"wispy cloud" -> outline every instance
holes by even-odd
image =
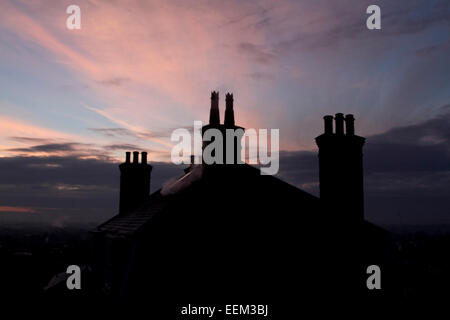
[[[142,149],[142,148],[136,145],[130,144],[113,144],[111,145],[106,145],[105,148],[110,150],[114,150],[137,151],[141,151]],[[147,151],[146,149],[145,151]]]
[[[131,131],[127,129],[123,128],[89,128],[91,131],[102,134],[109,137],[120,137],[127,136],[135,137],[135,134]]]
[[[37,143],[44,144],[48,143],[51,141],[48,139],[40,138],[26,137],[22,137],[12,136],[14,137],[9,137],[10,140],[22,143],[29,144],[33,144]]]
[[[262,64],[268,64],[272,62],[275,58],[275,55],[269,53],[267,49],[260,45],[252,44],[254,43],[243,42],[238,45],[238,50],[243,54],[248,56],[250,60],[255,61]]]
[[[15,213],[35,213],[35,210],[32,208],[16,206],[0,206],[0,212]]]
[[[52,143],[50,144],[46,144],[33,146],[28,148],[16,148],[10,149],[7,151],[20,152],[32,153],[35,152],[40,153],[44,152],[48,152],[50,153],[62,151],[64,152],[67,151],[71,151],[75,150],[75,147],[80,145],[79,144],[73,143]]]
[[[98,83],[99,83],[106,86],[120,86],[129,81],[131,80],[129,78],[121,77],[117,77],[104,80],[98,81]]]

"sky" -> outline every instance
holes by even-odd
[[[38,221],[47,217],[56,224],[76,216],[90,217],[94,220],[115,213],[117,202],[118,169],[117,162],[123,160],[124,151],[143,150],[149,152],[149,160],[161,168],[152,172],[153,185],[157,187],[172,175],[178,175],[181,169],[168,164],[171,147],[170,134],[175,128],[191,128],[195,120],[207,121],[211,90],[220,91],[220,107],[223,116],[225,92],[234,92],[236,123],[246,128],[280,128],[280,178],[317,195],[317,177],[315,137],[322,133],[322,115],[340,112],[355,114],[357,134],[368,138],[365,151],[366,195],[366,212],[370,220],[380,223],[448,223],[450,208],[445,196],[450,190],[450,118],[450,3],[445,0],[376,1],[352,0],[265,1],[219,0],[99,1],[3,0],[0,13],[0,171],[5,178],[0,178],[0,219],[29,216]],[[81,7],[81,30],[66,29],[66,8],[73,3]],[[381,30],[368,30],[366,9],[371,3],[381,7]]]

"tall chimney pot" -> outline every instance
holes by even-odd
[[[211,94],[211,102],[210,115],[209,124],[214,126],[219,125],[220,125],[219,104],[219,92],[213,91]]]
[[[333,134],[333,116],[329,115],[327,115],[323,117],[324,121],[324,133],[327,134]]]
[[[138,151],[134,151],[133,154],[133,163],[136,164],[138,163],[138,157],[139,153]]]
[[[141,163],[143,164],[147,164],[147,152],[142,152],[141,155]]]
[[[345,117],[346,131],[346,135],[349,136],[354,136],[355,132],[354,125],[354,120],[355,120],[353,115],[351,114],[347,114]]]
[[[342,136],[340,135],[344,135],[344,115],[341,113],[337,113],[335,116],[335,122],[336,130],[336,134]]]
[[[234,102],[233,94],[227,93],[226,96],[226,103],[225,118],[224,123],[227,128],[231,128],[235,126],[234,112],[233,107],[233,100]]]

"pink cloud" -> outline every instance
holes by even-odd
[[[23,120],[6,116],[0,115],[0,143],[10,143],[6,141],[8,141],[9,137],[30,137],[44,139],[54,138],[65,139],[74,139],[77,138],[73,135],[62,132],[63,131],[54,130],[33,124]]]
[[[202,5],[198,2],[186,3],[159,1],[142,2],[133,0],[119,6],[116,2],[79,1],[82,12],[82,30],[75,31],[65,30],[65,8],[61,5],[51,7],[42,2],[38,5],[21,4],[33,9],[32,14],[20,10],[12,4],[6,2],[0,15],[2,24],[22,38],[48,50],[57,63],[64,65],[72,71],[74,76],[92,84],[97,95],[102,98],[106,106],[102,111],[109,119],[119,123],[124,121],[141,127],[172,126],[180,123],[180,116],[207,119],[207,114],[210,90],[224,87],[231,90],[241,88],[238,99],[244,103],[255,103],[246,88],[244,75],[252,73],[253,65],[235,50],[241,42],[250,42],[260,46],[264,44],[264,33],[253,28],[242,30],[235,24],[227,24],[243,7],[236,2],[218,7]],[[122,85],[112,86],[103,85],[116,78],[125,79]],[[241,121],[252,122],[251,117],[244,119],[243,111]]]

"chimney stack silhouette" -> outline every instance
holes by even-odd
[[[226,93],[226,107],[225,111],[224,124],[220,124],[219,109],[219,92],[213,91],[211,94],[210,123],[202,127],[202,137],[208,129],[216,129],[221,132],[223,140],[222,139],[223,145],[222,156],[220,157],[221,164],[230,164],[231,161],[233,165],[241,161],[241,140],[244,134],[244,128],[235,125],[234,110],[234,98],[232,93]],[[203,141],[203,150],[213,142],[211,141]],[[234,134],[231,136],[227,135],[227,132]],[[233,151],[233,154],[226,151]]]
[[[337,218],[350,223],[356,223],[364,219],[363,167],[363,155],[362,151],[365,140],[365,138],[355,135],[354,123],[354,119],[353,115],[349,114],[345,116],[341,113],[337,113],[334,118],[335,122],[335,132],[333,132],[333,116],[329,115],[324,117],[324,124],[325,132],[315,139],[319,149],[319,164],[320,198],[324,203],[334,214],[338,214]],[[345,133],[344,130],[344,121],[345,123]]]
[[[147,164],[147,152],[141,152],[141,163],[139,163],[139,152],[135,151],[133,154],[133,161],[131,164],[130,159],[131,153],[126,151],[126,157],[125,162],[119,165],[120,173],[120,193],[119,214],[123,214],[129,212],[143,204],[144,201],[148,198],[150,190],[150,178],[152,167],[151,165]]]
[[[225,117],[224,124],[226,128],[233,128],[235,125],[234,113],[233,106],[233,94],[227,93],[226,96],[226,104]]]
[[[220,125],[219,103],[219,92],[213,91],[211,94],[211,102],[210,115],[209,124],[212,126],[216,126]]]

